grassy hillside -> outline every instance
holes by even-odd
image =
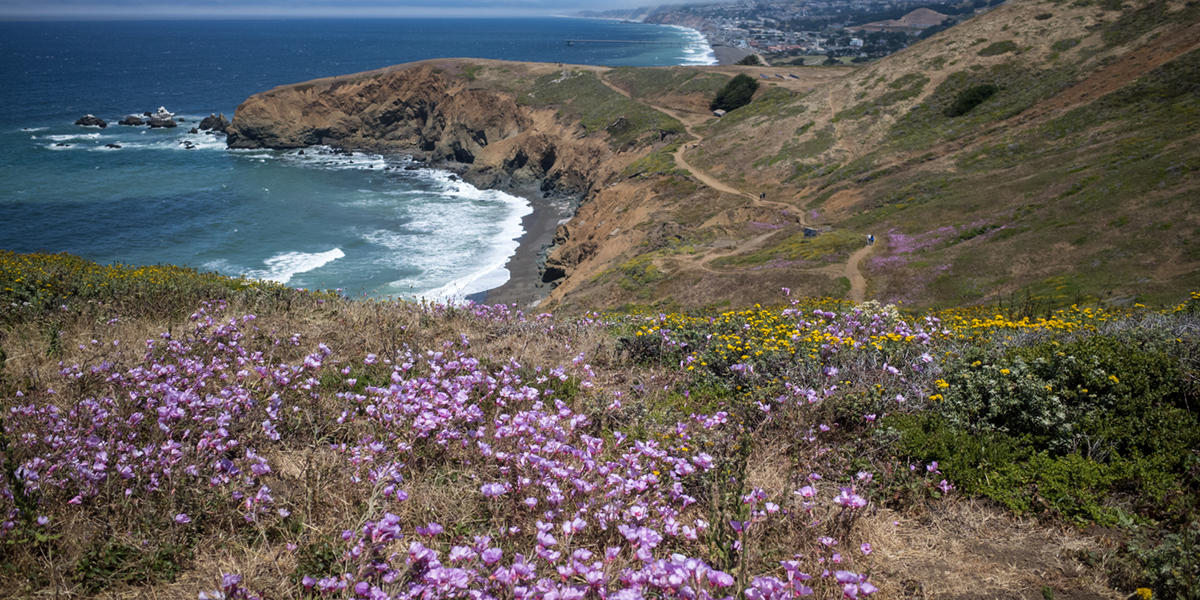
[[[676,89],[714,84],[682,71],[656,78],[619,69],[604,76],[640,100],[685,118],[691,138],[680,155],[694,168],[751,198],[765,195],[766,203],[739,203],[681,234],[691,252],[680,258],[661,257],[653,246],[632,246],[607,268],[649,256],[663,276],[641,290],[641,302],[750,304],[789,282],[811,294],[852,294],[843,282],[856,273],[865,279],[865,297],[923,306],[950,306],[1022,298],[1057,307],[1084,300],[1126,305],[1140,301],[1162,302],[1200,285],[1200,226],[1196,214],[1200,81],[1200,7],[1194,2],[1070,2],[1017,0],[974,18],[892,56],[856,69],[793,68],[745,69],[764,84],[752,103],[716,120],[699,107],[670,102]],[[854,268],[848,262],[854,245],[833,249],[814,260],[796,250],[805,227],[878,240]],[[619,292],[596,278],[560,294],[566,305],[619,304]],[[714,70],[726,76],[739,70],[727,67]]]
[[[1200,529],[1200,416],[1197,412],[1200,292],[1171,306],[1115,310],[1077,306],[1035,318],[1016,305],[913,314],[892,306],[781,296],[773,307],[695,313],[524,314],[510,307],[357,301],[164,267],[100,267],[69,256],[0,256],[0,402],[0,513],[0,584],[13,596],[126,597],[224,597],[228,598],[537,596],[598,597],[606,593],[710,597],[856,596],[907,597],[1119,597],[1142,588],[1155,597],[1195,597]]]

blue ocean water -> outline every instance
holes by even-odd
[[[531,210],[526,201],[497,191],[479,190],[435,170],[407,171],[404,157],[226,150],[223,138],[186,132],[204,115],[222,112],[231,117],[236,106],[249,95],[278,85],[430,58],[455,56],[591,64],[644,66],[711,63],[711,51],[698,32],[675,27],[570,18],[432,19],[75,22],[0,22],[0,211],[0,248],[22,251],[67,251],[102,263],[175,264],[281,281],[293,287],[340,288],[350,295],[429,297],[460,296],[500,285],[508,277],[503,265],[516,247],[521,217]],[[155,110],[162,105],[185,120],[177,130],[153,130],[115,125],[123,115]],[[78,127],[71,123],[87,112],[109,121],[106,129]],[[566,39],[639,40],[656,44],[565,44]]]

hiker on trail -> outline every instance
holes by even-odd
[[[868,234],[867,238],[868,242],[868,245],[873,245],[875,241],[875,236],[872,234]]]
[[[765,199],[765,192],[761,193],[760,194],[760,200],[763,199]]]

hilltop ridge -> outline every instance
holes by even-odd
[[[633,69],[455,59],[422,63],[279,88],[250,98],[235,115],[230,143],[286,148],[315,142],[409,153],[455,167],[480,186],[503,186],[538,180],[545,192],[574,194],[582,201],[575,218],[560,229],[541,277],[557,284],[547,301],[553,306],[591,309],[629,304],[747,305],[773,298],[781,286],[809,294],[925,305],[954,305],[1021,297],[1060,306],[1082,298],[1121,303],[1172,297],[1200,283],[1200,224],[1190,209],[1196,193],[1196,91],[1200,22],[1196,2],[1072,3],[1011,2],[879,61],[859,68],[684,67]],[[763,83],[753,102],[718,120],[708,112],[707,101],[732,74],[747,72]]]

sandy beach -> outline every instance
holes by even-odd
[[[525,232],[519,240],[519,246],[506,265],[510,275],[509,280],[501,286],[467,297],[472,301],[490,304],[514,304],[523,309],[546,297],[552,288],[540,281],[539,260],[542,249],[551,243],[559,223],[571,216],[569,200],[561,197],[544,198],[537,184],[535,183],[507,192],[526,198],[534,210],[523,218],[522,223]]]
[[[747,56],[754,54],[754,52],[750,50],[721,45],[712,46],[719,65],[733,65]]]

